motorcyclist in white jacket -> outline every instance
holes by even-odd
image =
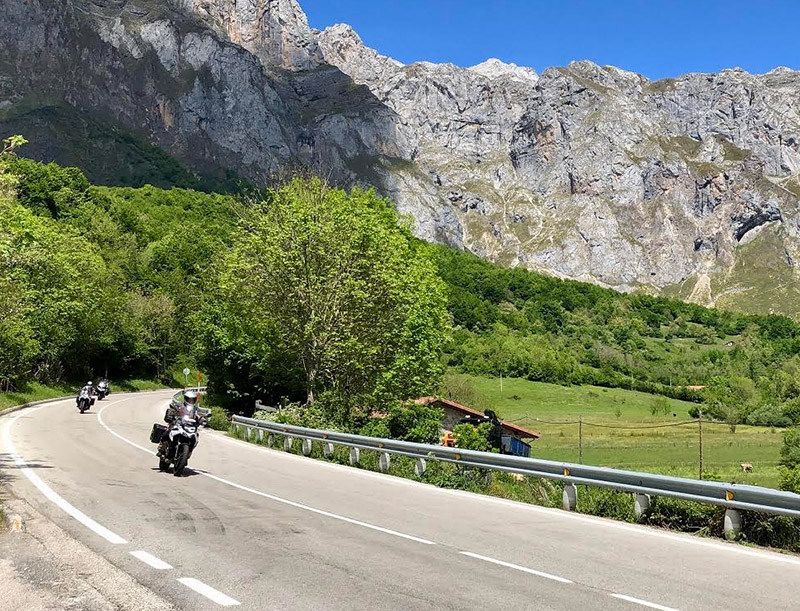
[[[80,396],[85,393],[89,395],[89,397],[93,399],[95,395],[95,389],[93,385],[92,381],[88,381],[81,389],[78,394],[76,398],[76,406],[79,402]]]

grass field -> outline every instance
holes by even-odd
[[[520,379],[503,379],[501,391],[499,378],[463,376],[472,382],[487,404],[496,409],[502,418],[542,433],[542,437],[532,444],[532,455],[539,458],[579,462],[579,418],[583,419],[582,433],[583,463],[649,471],[696,478],[699,473],[699,435],[697,422],[680,425],[675,424],[691,420],[688,413],[691,403],[668,399],[668,415],[652,415],[651,407],[658,398],[648,394],[631,391],[587,386],[566,387]],[[783,430],[739,425],[733,434],[727,425],[703,422],[704,473],[706,478],[775,487],[777,483],[777,467]],[[740,463],[753,463],[753,473],[743,473]]]

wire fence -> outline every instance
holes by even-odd
[[[783,430],[730,424],[701,418],[668,422],[643,422],[639,424],[592,421],[581,416],[560,420],[527,416],[508,421],[539,430],[543,436],[532,444],[532,455],[543,458],[604,466],[648,470],[669,474],[771,486],[777,486],[779,454]]]

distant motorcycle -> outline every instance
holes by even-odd
[[[161,449],[159,455],[159,470],[163,472],[168,471],[170,465],[174,464],[174,476],[181,476],[185,469],[191,456],[199,441],[199,428],[204,422],[198,407],[194,405],[183,405],[178,408],[178,414],[169,426],[155,424],[151,433],[151,442],[159,444],[166,439],[168,443],[165,449]]]
[[[95,403],[95,398],[88,389],[83,389],[81,390],[77,399],[77,406],[81,414],[88,410]]]
[[[110,390],[109,385],[107,381],[101,381],[97,387],[97,399],[102,400],[110,394]]]

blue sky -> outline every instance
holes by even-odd
[[[313,27],[321,29],[338,22],[350,23],[368,45],[405,63],[422,60],[470,66],[492,56],[542,71],[545,67],[564,65],[573,60],[586,59],[642,73],[652,79],[676,76],[689,72],[708,72],[738,66],[757,74],[781,65],[800,70],[800,2],[767,0],[687,0],[652,2],[641,0],[563,0],[547,2],[532,0],[346,0],[299,0]]]

